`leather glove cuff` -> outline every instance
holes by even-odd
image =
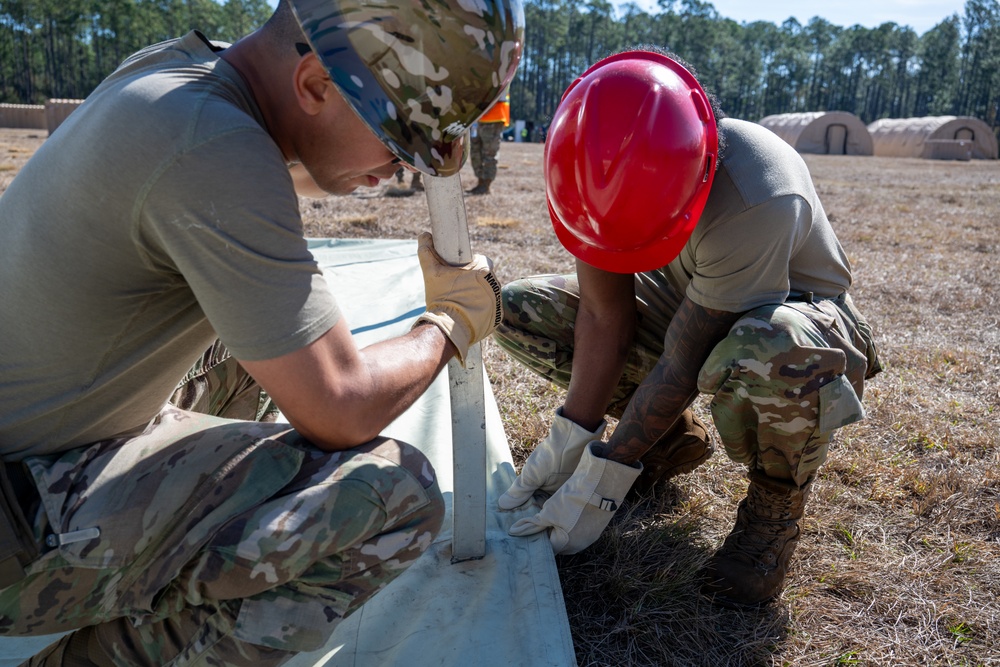
[[[589,441],[600,440],[607,425],[607,421],[602,421],[594,431],[590,431],[563,416],[561,407],[557,410],[548,435],[535,448],[522,467],[521,473],[497,502],[501,509],[509,510],[524,504],[537,489],[550,494],[556,492],[577,468],[584,448]]]
[[[519,520],[510,527],[509,534],[517,536],[534,534],[548,528],[550,542],[556,554],[571,554],[579,552],[597,540],[621,504],[630,487],[642,470],[642,464],[637,462],[634,467],[605,459],[603,452],[603,443],[596,441],[587,445],[577,469],[572,476],[544,505],[541,511],[533,517]]]

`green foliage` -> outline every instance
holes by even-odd
[[[866,124],[879,118],[933,115],[972,115],[1000,127],[1000,5],[997,0],[967,0],[964,17],[952,15],[921,36],[908,27],[889,22],[871,29],[862,26],[838,27],[817,16],[804,26],[793,18],[779,25],[767,22],[740,23],[719,16],[712,3],[695,0],[659,0],[659,14],[649,14],[633,3],[622,4],[615,16],[606,0],[525,0],[527,28],[524,60],[512,90],[512,115],[546,125],[566,87],[596,60],[623,49],[646,43],[658,44],[680,55],[695,67],[704,86],[716,94],[728,115],[754,121],[771,114],[804,111],[841,110],[857,114]]]
[[[658,13],[649,13],[633,2],[617,6],[608,0],[525,0],[526,40],[522,64],[511,90],[513,116],[543,125],[548,124],[565,88],[590,65],[609,54],[641,44],[658,44],[678,54],[696,68],[703,84],[718,96],[723,109],[731,116],[753,120],[772,114],[801,111],[841,110],[856,113],[866,124],[879,118],[933,115],[972,115],[1000,127],[1000,0],[967,0],[963,16],[951,15],[920,37],[909,27],[890,22],[871,29],[862,26],[838,27],[817,16],[804,26],[792,18],[780,25],[767,22],[740,23],[721,17],[711,3],[700,0],[658,0]],[[213,39],[232,42],[261,25],[272,12],[266,0],[4,0],[0,5],[0,102],[39,103],[50,97],[84,97],[128,55],[148,45],[197,28]]]
[[[83,98],[129,55],[148,45],[198,29],[211,39],[231,42],[259,27],[272,12],[266,0],[226,0],[222,4],[213,0],[4,0],[0,5],[0,102],[23,103],[42,103],[49,98]]]

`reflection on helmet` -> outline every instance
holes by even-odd
[[[463,138],[470,126],[495,102],[514,76],[523,49],[524,21],[521,0],[392,0],[294,0],[290,1],[305,35],[349,104],[394,154],[426,174],[445,176],[459,172],[464,160]]]
[[[705,205],[714,175],[718,144],[716,121],[706,94],[689,71],[667,56],[643,51],[631,51],[606,58],[591,67],[567,89],[554,115],[547,138],[544,161],[547,200],[553,226],[562,245],[577,258],[600,269],[624,274],[651,270],[665,266],[677,256],[691,234]]]

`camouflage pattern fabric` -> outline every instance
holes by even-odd
[[[494,340],[515,359],[539,375],[564,388],[569,386],[572,369],[575,321],[579,305],[579,285],[575,274],[561,275],[550,274],[527,278],[504,285],[502,292],[504,313],[502,322],[494,334]],[[636,274],[637,315],[638,324],[621,379],[613,394],[606,414],[619,419],[637,387],[653,368],[663,353],[663,336],[671,318],[679,306],[681,299],[669,284],[657,282],[651,274]]]
[[[286,424],[236,421],[168,406],[141,436],[100,442],[55,456],[27,458],[44,506],[35,518],[36,535],[61,535],[64,544],[48,548],[20,583],[0,591],[0,635],[46,634],[88,626],[85,634],[120,666],[243,665],[280,665],[299,652],[321,648],[339,622],[407,568],[430,546],[441,525],[445,507],[431,466],[425,456],[408,444],[381,438],[347,451],[328,453],[317,449]],[[203,364],[192,371],[210,389],[180,394],[212,399],[212,410],[242,404],[252,416],[260,409],[239,365],[222,363],[206,370]],[[37,665],[60,665],[68,639],[31,662]],[[218,345],[202,359],[230,358]]]
[[[477,126],[476,134],[472,138],[470,142],[471,148],[470,160],[475,174],[478,180],[491,182],[496,179],[497,167],[497,156],[501,143],[504,126],[503,122],[494,122],[484,123],[480,122]]]
[[[729,335],[713,349],[698,376],[698,390],[714,395],[711,405],[713,420],[729,457],[773,478],[789,480],[802,487],[825,461],[835,430],[865,417],[861,401],[868,362],[866,354],[851,343],[854,333],[834,300],[766,305],[749,312],[734,324]]]
[[[394,154],[428,175],[448,176],[459,172],[465,157],[462,141],[472,124],[492,106],[513,78],[521,57],[524,40],[524,15],[521,0],[411,2],[387,3],[377,0],[292,0],[292,7],[308,40],[348,102]]]
[[[190,411],[233,419],[273,422],[280,411],[267,394],[238,363],[223,344],[217,340],[192,367],[178,386],[170,400],[171,405]]]
[[[795,301],[760,307],[745,314],[731,329],[729,335],[715,347],[699,373],[698,390],[713,396],[710,411],[728,456],[774,477],[804,483],[825,460],[834,430],[864,417],[860,401],[865,381],[880,370],[869,327],[846,294],[835,300]],[[575,275],[547,275],[509,283],[503,287],[504,320],[493,336],[501,347],[531,370],[560,386],[568,387],[573,363],[573,328],[579,303],[579,288]],[[638,322],[636,336],[607,414],[619,418],[635,390],[663,354],[663,337],[681,299],[658,271],[636,275]]]

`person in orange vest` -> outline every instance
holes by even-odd
[[[497,163],[496,155],[498,153],[504,129],[510,125],[510,100],[508,88],[498,100],[478,121],[475,132],[470,141],[472,166],[477,179],[477,185],[466,192],[472,195],[484,195],[489,194],[491,184],[496,177]]]

